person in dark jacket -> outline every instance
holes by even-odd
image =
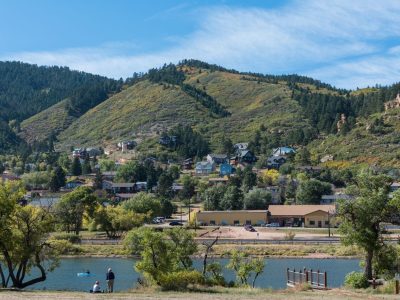
[[[108,270],[106,274],[106,278],[108,290],[109,293],[112,293],[113,292],[113,288],[115,276],[114,273],[113,273],[111,268],[108,268]]]

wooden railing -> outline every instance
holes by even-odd
[[[303,270],[296,271],[295,269],[291,270],[287,267],[287,286],[292,287],[302,284],[309,284],[312,288],[317,289],[327,289],[328,285],[327,284],[327,272],[313,271],[312,269],[308,270],[304,268]]]

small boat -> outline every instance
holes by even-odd
[[[88,272],[80,272],[82,273],[77,273],[77,276],[80,277],[89,277],[94,276],[96,275]]]

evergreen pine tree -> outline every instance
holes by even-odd
[[[82,168],[82,174],[89,174],[93,171],[92,170],[90,163],[90,159],[88,155],[87,155],[84,160],[84,162]]]
[[[100,169],[96,169],[96,174],[94,180],[94,188],[97,189],[102,189],[102,175]]]
[[[50,190],[53,192],[59,191],[60,188],[64,186],[65,186],[66,181],[65,174],[64,170],[59,166],[58,166],[51,172],[51,176],[49,186]]]
[[[74,176],[78,176],[82,174],[82,168],[79,157],[74,157],[73,162],[71,166],[71,174]]]

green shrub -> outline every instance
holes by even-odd
[[[367,278],[364,273],[358,272],[353,272],[355,271],[352,272],[347,274],[344,282],[346,286],[357,289],[366,288],[370,287],[369,286],[369,284]]]
[[[81,238],[80,236],[73,233],[58,233],[60,234],[56,234],[53,236],[52,237],[53,240],[64,240],[68,241],[72,243],[79,243],[81,242]]]
[[[164,274],[160,278],[159,283],[163,291],[164,290],[183,291],[188,289],[189,285],[204,284],[204,278],[200,272],[196,271],[190,271],[184,270],[186,271],[180,271]]]
[[[76,245],[74,245],[70,242],[69,241],[60,239],[61,240],[50,239],[49,242],[51,244],[52,248],[56,250],[60,255],[74,255],[81,254],[82,252],[82,250],[80,246]]]

